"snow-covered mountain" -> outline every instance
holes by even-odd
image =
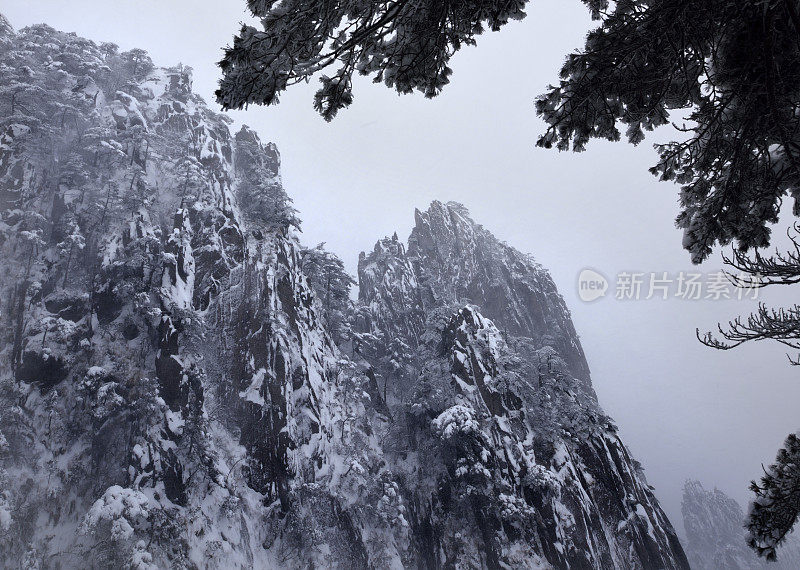
[[[699,481],[687,481],[684,486],[682,508],[684,526],[687,538],[686,549],[692,568],[696,570],[794,570],[800,567],[800,542],[791,534],[778,550],[777,560],[769,562],[759,557],[747,545],[747,534],[745,526],[745,514],[738,503],[719,489],[705,490]]]
[[[227,117],[213,112],[191,90],[191,71],[186,67],[157,68],[140,49],[127,52],[39,25],[16,32],[0,17],[0,310],[0,567],[262,568],[688,568],[686,557],[643,474],[596,402],[585,358],[563,299],[544,269],[473,222],[462,205],[436,202],[418,216],[407,246],[396,237],[381,240],[359,263],[359,301],[349,300],[350,279],[334,254],[299,243],[296,215],[281,185],[278,150],[245,127],[232,135]]]
[[[447,539],[459,533],[487,557],[482,561],[491,568],[509,561],[518,549],[527,548],[556,567],[655,568],[687,566],[672,527],[658,505],[639,468],[617,436],[612,422],[600,409],[590,382],[588,368],[568,311],[549,274],[533,260],[501,242],[469,218],[467,210],[459,204],[434,202],[426,212],[417,212],[407,249],[396,237],[381,239],[370,254],[359,257],[359,304],[354,325],[355,352],[369,362],[390,409],[400,408],[388,433],[412,434],[415,486],[446,483],[447,502],[426,489],[416,501],[433,528],[447,529],[438,538],[436,564],[467,557],[480,560],[479,554]]]

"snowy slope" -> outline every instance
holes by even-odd
[[[497,568],[686,568],[684,553],[639,468],[596,403],[588,368],[563,300],[545,270],[471,221],[463,206],[437,203],[419,214],[407,248],[396,237],[383,240],[359,264],[359,302],[348,301],[349,280],[332,254],[300,245],[297,220],[280,182],[278,150],[245,127],[232,135],[227,117],[213,112],[191,89],[191,69],[155,67],[141,50],[125,52],[41,25],[14,32],[0,17],[0,248],[4,269],[0,279],[0,567],[263,568]]]

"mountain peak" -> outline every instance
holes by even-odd
[[[466,492],[462,480],[481,487],[481,515],[489,528],[500,528],[512,519],[523,529],[534,510],[541,518],[540,539],[528,538],[524,548],[541,539],[539,555],[557,567],[686,567],[686,560],[676,537],[633,460],[616,435],[616,429],[597,404],[587,366],[568,311],[547,271],[526,255],[501,242],[473,220],[462,203],[433,201],[426,211],[415,210],[415,224],[406,247],[393,237],[379,240],[372,251],[359,257],[359,302],[354,335],[358,353],[365,358],[376,385],[400,432],[414,433],[416,454],[427,454],[430,430],[447,444],[442,456],[452,477],[445,486],[458,505]],[[493,502],[500,487],[512,489],[519,477],[535,487],[551,477],[555,490],[544,497],[531,489],[536,505],[527,503],[509,490],[507,510]],[[575,520],[616,520],[614,527],[599,533],[597,528],[578,538],[573,527],[562,527],[555,513],[567,510]],[[483,543],[485,566],[526,566],[535,558],[533,551],[512,562],[505,545],[496,551]],[[607,510],[610,502],[583,498],[616,494],[624,487],[626,498],[611,503],[624,506],[635,496],[635,511]],[[581,490],[559,476],[565,469],[583,473],[593,482]],[[433,504],[423,516],[453,524],[452,517]],[[463,548],[442,537],[438,539],[446,550]],[[457,523],[463,534],[476,522],[469,519]],[[639,532],[651,538],[639,541]],[[515,540],[506,535],[499,543]]]
[[[531,257],[500,241],[489,231],[472,219],[466,207],[456,202],[433,201],[426,211],[415,210],[415,224],[408,241],[407,255],[415,270],[417,279],[423,285],[422,298],[428,304],[456,303],[467,302],[474,304],[503,331],[534,339],[543,345],[552,343],[569,364],[574,374],[582,379],[590,392],[589,368],[565,303],[548,272]]]
[[[342,262],[328,251],[300,246],[296,218],[281,182],[278,150],[245,127],[232,136],[229,119],[211,110],[193,93],[189,68],[156,68],[143,50],[124,51],[40,26],[24,29],[0,54],[1,79],[18,84],[13,123],[0,137],[4,152],[0,165],[0,298],[11,301],[0,316],[0,483],[0,566],[282,568],[521,567],[686,568],[686,559],[669,522],[611,421],[599,408],[567,307],[544,268],[477,225],[461,204],[434,202],[418,218],[407,247],[393,234],[359,259],[359,301],[352,302]],[[16,74],[13,63],[23,58],[30,67]]]
[[[0,12],[0,42],[8,43],[12,40],[15,35],[14,29],[9,20]]]
[[[777,561],[769,562],[759,558],[747,545],[744,513],[739,503],[719,489],[707,490],[698,480],[689,480],[684,484],[682,507],[683,522],[687,538],[686,550],[692,567],[697,570],[790,570],[800,567],[800,543],[795,537],[789,537],[780,551]]]

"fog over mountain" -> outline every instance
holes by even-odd
[[[407,242],[388,236],[358,258],[358,300],[352,300],[344,264],[326,248],[303,245],[297,229],[301,223],[281,182],[279,150],[245,126],[232,133],[230,119],[211,110],[193,91],[190,68],[157,66],[143,50],[126,51],[39,25],[17,31],[0,18],[0,71],[5,91],[0,128],[0,235],[3,338],[0,348],[0,556],[3,566],[44,567],[458,567],[689,568],[682,547],[644,474],[597,401],[585,356],[564,300],[546,269],[476,223],[461,203],[436,201],[417,213]]]
[[[758,557],[747,545],[744,512],[738,503],[719,489],[708,490],[698,481],[690,480],[685,483],[682,510],[686,537],[686,551],[692,568],[696,570],[759,570],[763,569],[790,570],[800,567],[800,542],[794,534],[788,536],[785,544],[781,546],[776,561],[769,562]]]
[[[414,225],[413,211],[436,200],[460,202],[500,239],[534,255],[547,268],[571,310],[601,403],[617,422],[623,439],[643,465],[671,521],[681,520],[682,483],[688,478],[712,481],[743,506],[752,498],[747,483],[761,475],[761,464],[769,465],[787,434],[797,429],[796,408],[800,387],[780,345],[756,342],[722,354],[698,344],[694,329],[715,330],[717,323],[754,310],[755,299],[615,301],[613,283],[618,272],[698,271],[708,275],[721,269],[718,255],[699,267],[692,267],[672,221],[678,212],[676,185],[659,182],[646,172],[656,159],[650,144],[677,138],[670,126],[637,147],[594,141],[583,154],[559,153],[533,148],[543,125],[533,109],[533,99],[555,80],[565,54],[582,45],[586,31],[594,25],[581,1],[537,0],[527,5],[528,18],[505,26],[502,33],[481,35],[476,48],[465,48],[453,57],[453,82],[433,101],[420,96],[400,97],[368,80],[356,80],[356,103],[327,125],[310,106],[316,84],[298,85],[275,106],[228,113],[235,120],[234,133],[245,123],[281,149],[282,179],[302,217],[305,244],[323,243],[340,257],[349,273],[356,275],[359,251],[371,249],[376,237],[396,232],[405,239]],[[1,8],[17,29],[42,22],[99,42],[118,42],[122,51],[145,47],[160,65],[182,62],[193,67],[193,91],[212,102],[220,72],[215,63],[247,14],[244,3],[177,0],[153,2],[78,0],[5,3]],[[597,268],[613,282],[608,296],[592,304],[579,301],[575,278],[584,267]],[[758,297],[772,307],[795,303],[792,288],[768,288]],[[780,246],[785,226],[775,227],[775,240]]]

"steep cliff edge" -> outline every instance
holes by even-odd
[[[1,390],[3,507],[1,565],[82,566],[192,567],[275,566],[278,554],[262,546],[279,525],[263,524],[275,507],[284,513],[324,464],[323,441],[329,433],[327,394],[335,389],[336,352],[316,313],[310,284],[301,269],[294,214],[279,181],[279,153],[245,128],[232,137],[227,118],[211,111],[191,89],[191,69],[155,67],[143,51],[124,52],[43,26],[28,27],[16,34],[4,25],[0,69],[13,97],[2,99],[0,178],[3,204],[0,244],[5,270],[0,278],[4,304]]]
[[[156,67],[141,49],[125,52],[41,25],[15,31],[0,16],[0,249],[4,270],[0,276],[0,566],[161,568],[460,567],[684,568],[688,565],[671,526],[591,389],[588,368],[563,300],[545,270],[471,221],[462,205],[435,203],[418,217],[407,249],[396,237],[383,240],[359,263],[359,302],[347,296],[350,283],[335,255],[299,244],[297,217],[281,185],[279,152],[246,127],[232,135],[229,118],[211,111],[191,89],[191,69]]]
[[[548,273],[531,258],[502,243],[473,221],[462,204],[433,202],[426,212],[417,212],[407,249],[396,237],[381,239],[370,254],[362,254],[359,261],[359,304],[354,325],[355,351],[368,362],[394,416],[389,432],[409,433],[413,455],[394,459],[389,448],[385,454],[392,462],[413,467],[408,492],[415,507],[413,529],[432,539],[430,566],[446,566],[455,560],[475,560],[487,567],[520,565],[519,558],[538,556],[557,567],[584,568],[688,567],[675,533],[637,465],[617,436],[615,426],[597,405],[586,362],[565,304]],[[451,537],[461,534],[470,538],[462,543]]]

